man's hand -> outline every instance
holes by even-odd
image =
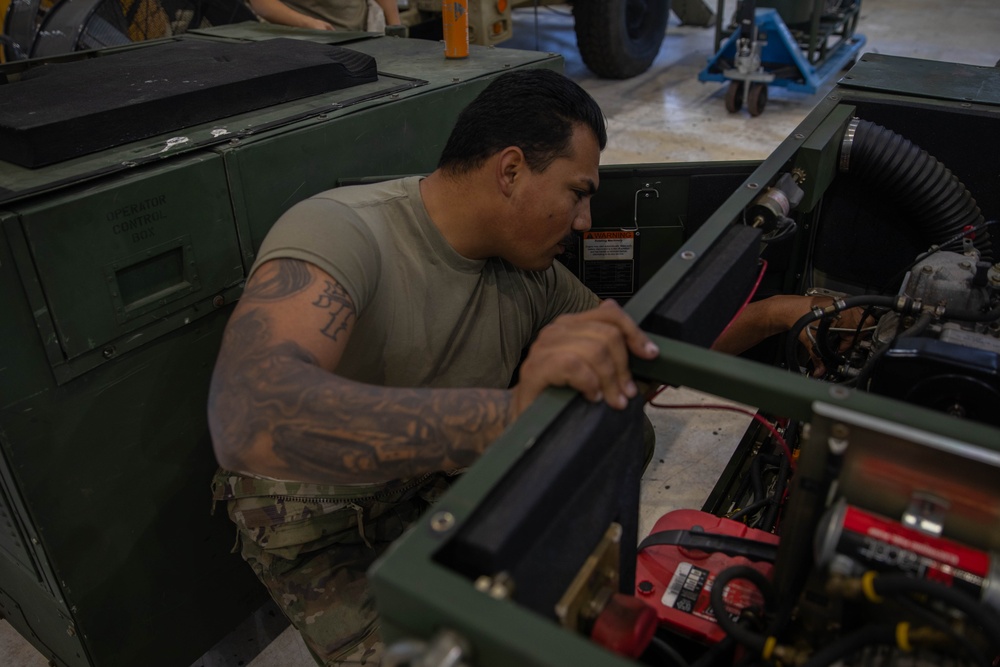
[[[323,20],[307,16],[304,16],[301,27],[314,30],[333,31],[336,29],[331,24]]]
[[[834,301],[831,296],[778,295],[748,304],[742,313],[723,333],[711,348],[732,354],[739,354],[769,337],[791,330],[799,319],[810,312],[813,307],[826,308]],[[853,339],[854,333],[863,311],[860,307],[841,312],[835,325],[842,338],[838,346],[841,351],[847,348]],[[812,362],[814,377],[820,377],[826,373],[826,368],[815,347],[814,337],[817,324],[802,328],[798,338],[808,353]]]
[[[606,300],[597,308],[580,313],[560,316],[540,331],[521,367],[519,383],[512,389],[511,417],[516,418],[548,386],[567,386],[577,390],[592,402],[605,401],[613,408],[623,409],[638,390],[629,370],[629,352],[643,359],[654,359],[660,351],[614,300]]]
[[[859,326],[864,309],[860,307],[856,307],[839,312],[834,318],[829,331],[839,337],[832,346],[837,352],[843,352],[851,346]],[[808,352],[812,368],[810,375],[814,377],[823,377],[828,371],[823,360],[820,356],[815,338],[819,325],[818,321],[803,328],[799,335],[799,341]],[[810,309],[814,307],[826,308],[833,303],[833,298],[826,296],[802,297],[809,300],[807,305]],[[874,325],[874,318],[868,317],[864,326]],[[805,315],[804,309],[798,316]]]

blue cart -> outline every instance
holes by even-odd
[[[715,52],[699,75],[699,81],[729,81],[725,99],[727,111],[738,112],[745,104],[751,116],[759,116],[766,106],[768,86],[773,85],[808,94],[815,93],[826,80],[853,63],[866,41],[865,36],[854,33],[859,19],[861,0],[773,0],[769,2],[740,1],[734,20],[727,29],[723,29],[724,0],[717,0]]]

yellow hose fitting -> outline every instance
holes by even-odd
[[[910,623],[906,622],[901,622],[897,624],[895,634],[898,647],[905,652],[912,652],[912,647],[909,640]]]
[[[876,571],[866,571],[861,579],[862,590],[866,598],[870,601],[877,604],[881,603],[884,599],[878,595],[874,589],[874,580],[876,576]]]
[[[771,658],[777,645],[777,638],[774,636],[769,636],[765,641],[763,649],[761,655],[764,660],[769,661]]]

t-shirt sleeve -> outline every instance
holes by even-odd
[[[360,313],[372,298],[377,287],[381,266],[381,257],[372,232],[354,210],[339,202],[317,196],[299,202],[280,217],[265,237],[250,275],[265,261],[281,258],[297,259],[313,264],[327,273],[345,289],[351,298],[356,311]]]
[[[549,273],[548,286],[549,296],[546,300],[547,307],[540,324],[544,326],[561,314],[580,312],[594,308],[600,304],[600,299],[588,288],[567,268],[562,263],[555,261]]]

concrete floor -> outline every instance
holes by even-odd
[[[730,115],[723,106],[724,84],[698,82],[697,75],[713,52],[713,29],[679,25],[673,16],[657,60],[647,73],[625,81],[599,80],[587,70],[577,54],[570,7],[519,10],[515,16],[515,38],[504,46],[562,53],[566,58],[565,72],[583,85],[598,100],[609,120],[609,144],[601,159],[606,164],[762,159],[767,157],[834,85],[833,79],[813,96],[772,88],[765,113],[754,119],[745,112]],[[995,0],[864,0],[858,32],[868,37],[864,52],[991,66],[1000,61],[1000,4]],[[660,443],[644,483],[640,536],[648,533],[654,519],[670,509],[701,506],[745,426],[745,418],[727,413],[684,413],[649,410]],[[249,667],[310,667],[314,664],[297,634],[288,629],[249,663]],[[49,663],[4,622],[0,622],[0,664],[15,667],[44,667]],[[707,397],[682,395],[677,402],[713,400]],[[728,0],[724,16],[730,16],[736,0]],[[199,667],[214,667],[214,662],[198,661]],[[164,641],[179,641],[183,638],[169,637]]]

